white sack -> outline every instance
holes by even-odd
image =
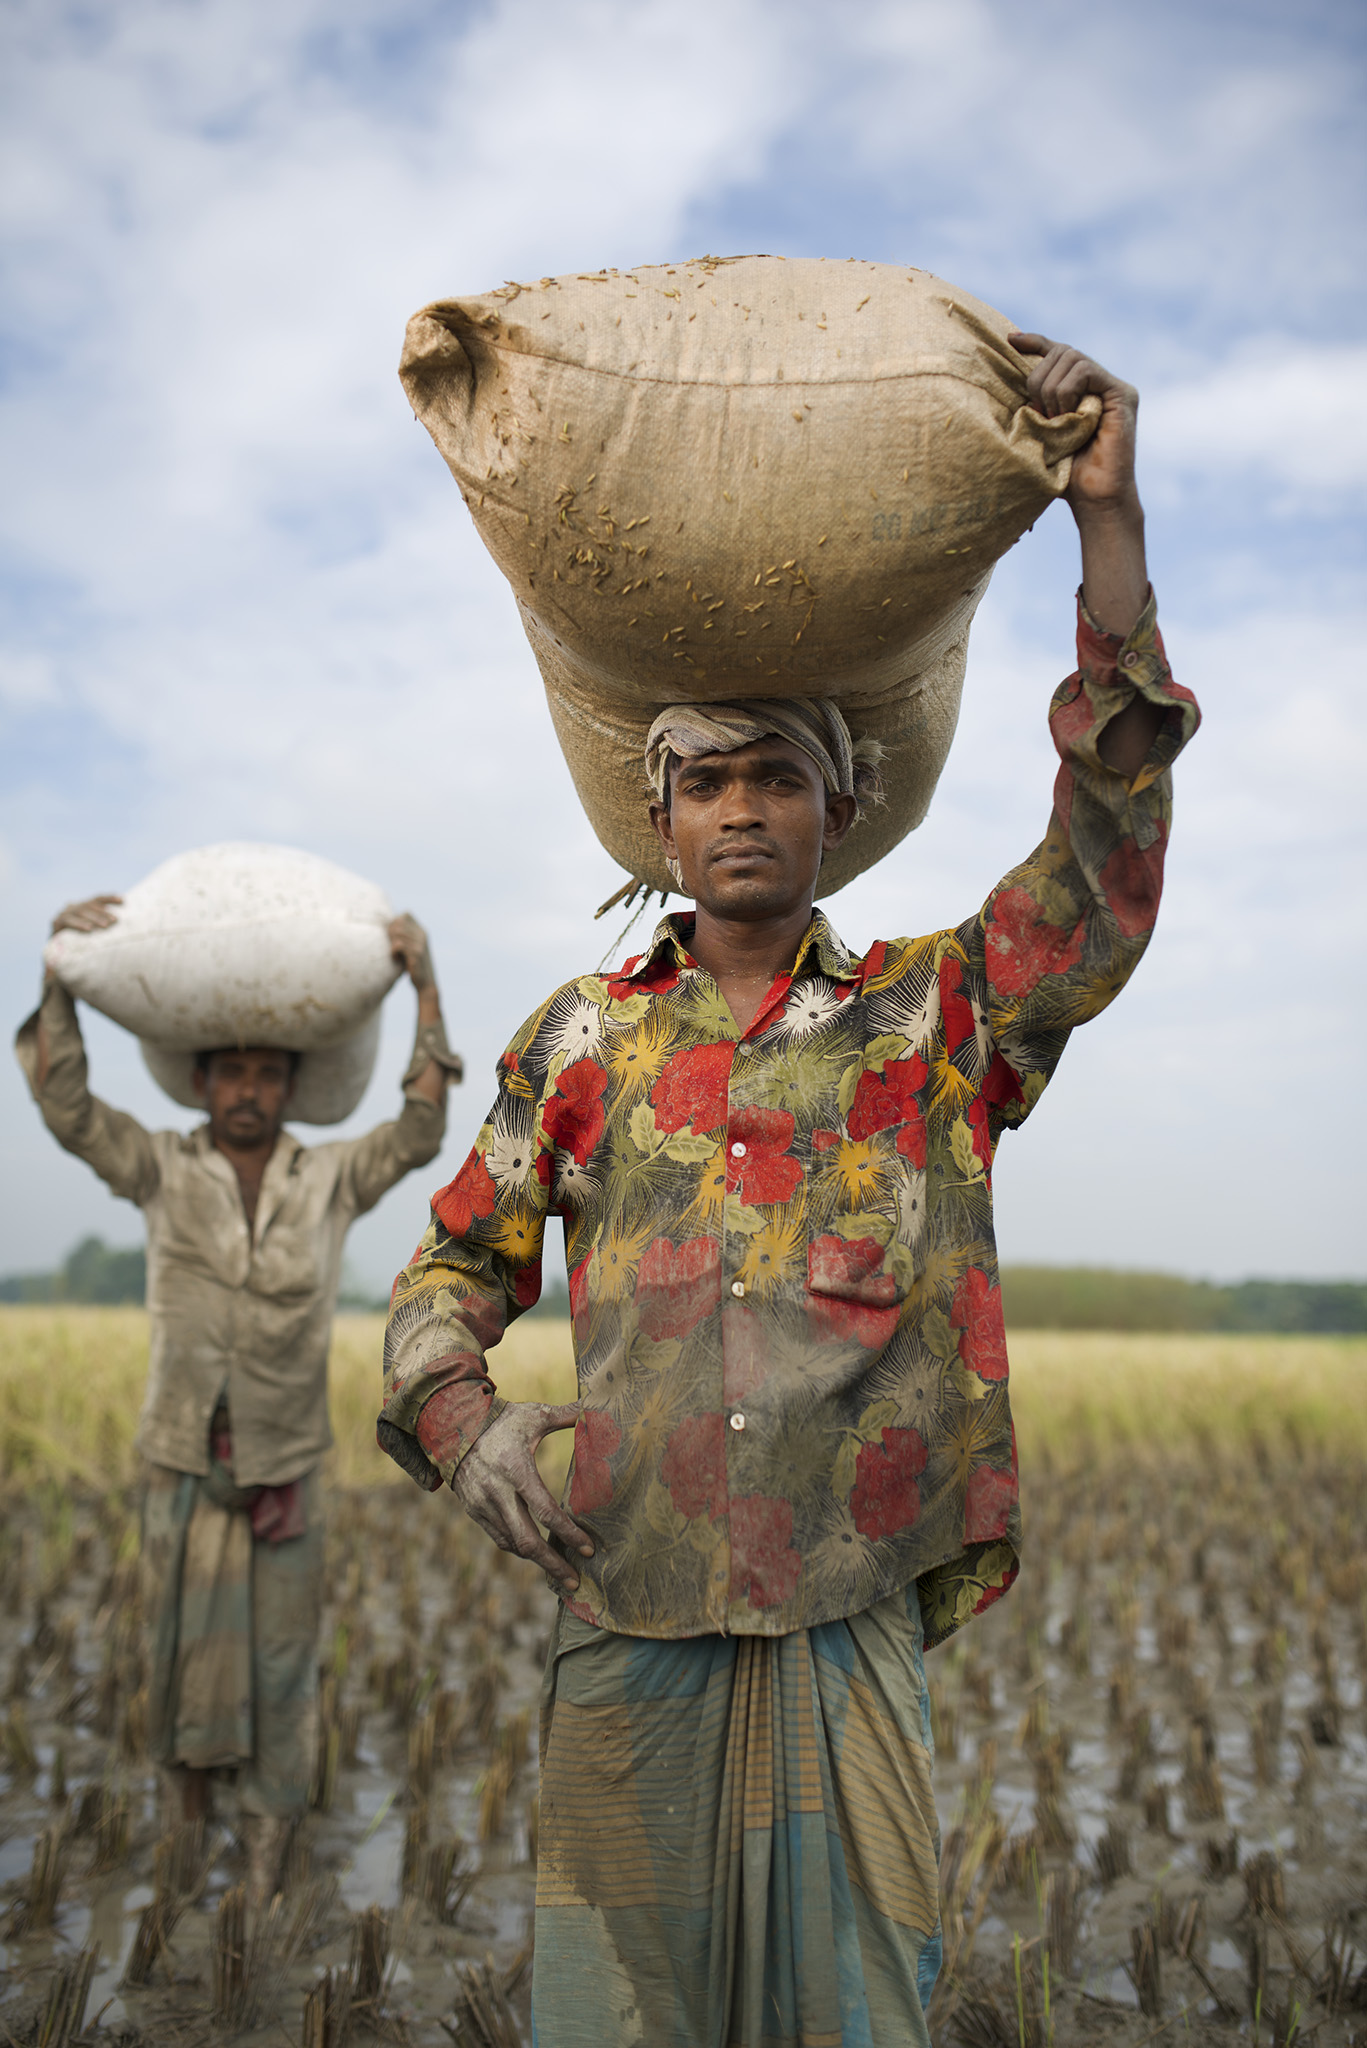
[[[363,1097],[373,1071],[380,1038],[380,1014],[377,1009],[357,1033],[337,1045],[301,1054],[286,1120],[318,1125],[340,1122],[354,1110]],[[162,1090],[181,1106],[200,1108],[203,1101],[194,1088],[195,1053],[167,1049],[142,1039],[139,1046],[148,1069]]]
[[[272,1046],[302,1053],[289,1119],[312,1123],[339,1122],[357,1106],[368,1084],[379,1042],[379,1005],[399,974],[385,932],[393,914],[382,890],[330,862],[296,849],[248,843],[225,843],[175,856],[127,892],[111,929],[90,933],[63,931],[50,940],[44,958],[69,991],[138,1036],[153,1077],[178,1103],[195,1106],[192,1078],[195,1053],[232,1046]]]

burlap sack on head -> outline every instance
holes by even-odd
[[[797,694],[835,697],[855,733],[884,741],[887,807],[864,820],[822,872],[825,895],[878,859],[923,818],[955,729],[970,622],[996,561],[1067,484],[1072,455],[1093,433],[1099,403],[1050,421],[1024,405],[1028,364],[1006,344],[1006,318],[932,275],[900,266],[753,256],[561,278],[433,304],[410,320],[400,375],[517,598],[576,787],[602,844],[642,880],[670,885],[644,813],[643,738],[656,712],[670,701]]]

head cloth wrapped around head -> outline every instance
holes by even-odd
[[[709,754],[731,752],[772,734],[789,740],[817,763],[829,794],[853,796],[861,808],[882,796],[877,767],[883,748],[874,740],[853,741],[844,717],[832,700],[824,698],[741,699],[726,703],[680,703],[667,707],[653,722],[646,741],[645,762],[647,775],[661,802],[668,804],[670,756],[686,760]]]

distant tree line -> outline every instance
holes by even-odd
[[[142,1247],[121,1249],[109,1247],[97,1236],[87,1236],[69,1254],[62,1267],[55,1273],[30,1273],[0,1279],[0,1302],[24,1304],[66,1303],[86,1305],[112,1305],[144,1302],[146,1283],[145,1253]]]
[[[1008,1326],[1015,1329],[1302,1334],[1367,1334],[1367,1283],[1249,1280],[1226,1286],[1167,1274],[1081,1267],[1007,1266],[1002,1269],[1003,1304]],[[142,1249],[117,1249],[90,1235],[74,1248],[59,1271],[0,1278],[0,1303],[102,1305],[143,1302],[145,1295],[145,1257]],[[563,1283],[548,1283],[532,1315],[568,1318],[569,1300]],[[388,1300],[348,1284],[338,1302],[342,1309],[381,1312]]]
[[[1003,1308],[1008,1327],[1141,1332],[1208,1332],[1298,1334],[1367,1334],[1367,1283],[1252,1280],[1227,1285],[1190,1280],[1168,1274],[1085,1268],[1007,1266],[1002,1269]]]

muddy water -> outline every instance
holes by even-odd
[[[1228,2042],[1249,2009],[1247,1868],[1259,1851],[1279,1857],[1286,1898],[1284,1927],[1265,1922],[1270,1968],[1267,2010],[1300,2008],[1319,2048],[1367,2038],[1367,1978],[1360,2010],[1328,2011],[1319,1997],[1326,1927],[1342,1924],[1367,1959],[1367,1625],[1352,1565],[1355,1492],[1323,1481],[1284,1507],[1278,1535],[1266,1517],[1248,1521],[1237,1487],[1216,1501],[1170,1478],[1158,1520],[1148,1491],[1142,1525],[1122,1493],[1055,1481],[1026,1502],[1032,1547],[1020,1587],[928,1663],[942,1727],[936,1786],[947,1846],[958,1825],[996,1824],[994,1884],[948,1904],[981,1913],[959,1969],[1003,2014],[1002,2048],[1017,2042],[1012,1942],[1040,1947],[1045,1884],[1081,1873],[1074,1963],[1054,1974],[1050,2023],[1056,2048],[1110,2039],[1138,2048],[1162,2022],[1140,2011],[1128,1970],[1133,1929],[1164,1901],[1202,1900],[1201,1977],[1172,1951],[1164,1954],[1164,2013],[1178,2033]],[[164,1960],[145,1989],[121,1986],[140,1916],[151,1900],[159,1825],[151,1773],[137,1754],[136,1669],[126,1663],[128,1582],[110,1582],[119,1518],[77,1504],[65,1572],[35,1508],[11,1507],[31,1540],[10,1553],[45,1560],[47,1598],[11,1581],[0,1618],[0,1695],[17,1693],[40,1769],[0,1777],[0,2022],[19,2040],[55,1966],[92,1942],[100,1953],[88,2008],[99,2038],[157,2043],[298,2041],[303,1997],[320,1970],[347,1962],[356,1916],[375,1904],[388,1911],[393,1943],[384,2010],[415,2047],[444,2042],[461,1963],[489,1954],[511,1974],[531,1938],[534,1879],[529,1824],[536,1769],[536,1700],[552,1598],[540,1580],[492,1550],[442,1503],[403,1490],[333,1499],[322,1659],[342,1707],[360,1715],[355,1760],[339,1768],[329,1808],[310,1814],[286,1901],[313,1900],[312,1930],[251,2029],[210,2028],[211,1944],[222,1894],[241,1874],[231,1785],[218,1788],[220,1836],[203,1895],[183,1911]],[[428,1846],[456,1836],[471,1886],[451,1925],[403,1886],[405,1844],[417,1813]],[[61,1821],[69,1862],[53,1927],[25,1930],[20,1922],[37,1833]],[[130,1800],[128,1851],[114,1869],[95,1869],[95,1836],[76,1831],[86,1794],[107,1786]],[[1256,1716],[1280,1700],[1282,1721],[1259,1782],[1250,1734]],[[486,1810],[489,1773],[526,1743],[499,1814]],[[1219,1768],[1202,1801],[1189,1775],[1194,1727]],[[1336,1741],[1314,1739],[1328,1673],[1336,1706]],[[1103,1878],[1100,1858],[1118,1828],[1130,1868]],[[1149,1715],[1141,1763],[1120,1783],[1141,1714]],[[1145,1795],[1164,1789],[1168,1828],[1146,1822]],[[101,1675],[122,1654],[112,1705]],[[526,1972],[512,2002],[526,2026]],[[59,1747],[66,1797],[52,1797]],[[1048,2048],[1029,2015],[1027,2048]]]
[[[391,1915],[392,1947],[384,1997],[385,2016],[415,2044],[450,2041],[439,2020],[451,2013],[458,1964],[490,1955],[509,1972],[526,1957],[534,1886],[527,1819],[536,1773],[534,1710],[523,1735],[526,1757],[513,1776],[495,1831],[481,1841],[480,1803],[489,1766],[521,1708],[534,1706],[553,1598],[535,1575],[515,1576],[501,1556],[415,1493],[395,1491],[332,1504],[323,1660],[341,1680],[340,1701],[361,1717],[355,1759],[339,1769],[328,1810],[311,1812],[292,1863],[287,1902],[308,1895],[317,1907],[309,1939],[254,2028],[212,2030],[215,2042],[297,2039],[303,1997],[321,1969],[348,1961],[354,1916],[377,1904]],[[93,1509],[83,1517],[83,1564],[38,1603],[29,1587],[10,1589],[11,1614],[0,1616],[0,1697],[22,1686],[21,1710],[41,1768],[29,1778],[11,1769],[0,1781],[0,2021],[19,2041],[54,1969],[91,1943],[99,1953],[86,2013],[102,2038],[168,2042],[209,2037],[214,1919],[225,1890],[243,1875],[231,1782],[215,1787],[217,1845],[202,1895],[182,1911],[167,1953],[147,1988],[122,1983],[141,1916],[154,1898],[154,1853],[160,1830],[154,1777],[125,1726],[139,1673],[123,1669],[113,1712],[100,1713],[100,1679],[125,1627],[130,1580],[110,1591],[109,1531]],[[426,1812],[425,1842],[461,1838],[460,1868],[474,1879],[452,1926],[402,1889],[405,1838],[416,1806]],[[24,1925],[35,1837],[55,1824],[66,1831],[66,1873],[52,1926]],[[95,1836],[78,1828],[85,1796],[106,1787],[129,1800],[128,1844],[116,1869],[98,1869]],[[447,1727],[425,1796],[409,1780],[408,1739],[443,1694]],[[56,1628],[74,1623],[74,1655],[54,1669],[46,1648]],[[458,1725],[472,1679],[488,1701],[482,1727]],[[408,1652],[410,1683],[387,1699],[385,1671]],[[52,1773],[59,1747],[66,1796],[53,1800]],[[42,1551],[42,1527],[33,1527],[24,1556]],[[513,2000],[526,2018],[526,1967]],[[347,1626],[347,1652],[337,1656],[337,1622]]]

